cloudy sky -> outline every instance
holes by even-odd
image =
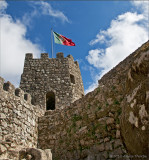
[[[74,59],[78,60],[80,67],[84,85],[85,93],[92,91],[98,85],[98,81],[101,77],[149,39],[149,2],[147,1],[75,1],[19,1],[5,1],[1,0],[0,3],[0,76],[11,82],[17,87],[19,86],[20,77],[23,69],[25,53],[33,53],[34,58],[40,58],[40,53],[44,52],[49,53],[49,57],[51,58],[51,27],[56,32],[61,34],[71,39],[76,43],[76,47],[65,46],[57,44],[54,44],[54,58],[57,52],[63,52],[66,57],[69,54],[73,55]]]

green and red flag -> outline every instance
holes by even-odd
[[[53,31],[54,37],[54,39],[55,43],[56,43],[69,46],[75,46],[75,44],[76,43],[72,42],[72,40],[65,37],[64,36],[57,33]]]

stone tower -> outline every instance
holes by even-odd
[[[68,55],[67,57],[64,57],[63,53],[59,52],[61,53],[57,53],[56,58],[50,58],[48,57],[48,53],[42,53],[40,59],[34,59],[32,54],[30,53],[26,54],[23,73],[21,76],[20,88],[27,92],[31,94],[32,98],[32,104],[37,105],[37,104],[42,106],[44,110],[52,110],[56,108],[61,108],[71,105],[69,104],[80,98],[84,95],[84,89],[81,75],[78,62],[73,59],[72,55]]]

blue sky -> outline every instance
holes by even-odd
[[[65,46],[57,44],[54,44],[54,56],[58,52],[63,52],[66,57],[70,53],[79,63],[84,85],[85,93],[92,91],[98,85],[97,81],[106,73],[141,45],[149,39],[148,34],[148,9],[149,1],[72,1],[0,1],[0,18],[1,26],[0,30],[1,34],[1,40],[0,44],[1,46],[0,55],[1,59],[0,68],[0,75],[6,79],[4,80],[11,81],[17,88],[19,85],[20,78],[23,68],[25,53],[33,53],[34,57],[40,57],[40,53],[43,52],[49,53],[49,57],[51,57],[51,35],[50,30],[52,27],[54,31],[63,35],[71,39],[76,43],[76,47]]]

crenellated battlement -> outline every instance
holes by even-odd
[[[67,64],[67,60],[70,61],[71,61],[78,67],[79,67],[79,63],[76,61],[74,61],[74,59],[72,55],[68,55],[67,57],[64,57],[64,53],[63,52],[59,52],[56,54],[56,58],[49,58],[49,57],[48,53],[41,53],[41,54],[40,58],[34,58],[32,53],[26,53],[25,59],[26,61],[30,61],[31,60],[32,61],[37,60],[35,61],[39,60],[37,61],[43,60],[41,61],[46,60],[48,59],[49,63],[56,61],[59,59],[59,60],[63,61],[64,64],[66,62]]]
[[[64,54],[62,52],[59,52],[56,54],[56,58],[63,59],[64,58]]]
[[[0,141],[1,141],[0,145],[0,149],[3,148],[2,152],[0,155],[0,159],[15,159],[13,154],[12,156],[12,151],[18,152],[21,148],[28,147],[37,147],[37,140],[38,136],[37,133],[38,121],[38,117],[40,117],[44,115],[44,110],[41,109],[41,106],[35,106],[31,104],[31,95],[25,92],[21,89],[19,88],[15,88],[13,84],[8,81],[7,83],[1,76],[0,79],[0,123],[0,131],[1,129],[0,137]]]
[[[65,58],[66,59],[67,58],[74,60],[74,59],[72,55],[68,55],[67,57],[64,57],[64,53],[63,52],[59,52],[56,54],[56,58],[49,58],[49,54],[48,53],[41,53],[40,58],[38,58],[38,59],[64,59]],[[26,53],[26,55],[25,55],[25,59],[28,59],[29,60],[29,59],[34,59],[34,57],[33,57],[33,53]],[[36,59],[37,59],[37,58]]]
[[[68,55],[67,57],[72,60],[74,60],[73,56],[72,55]]]
[[[6,92],[6,91],[10,94],[14,95],[18,97],[20,97],[21,100],[25,100],[27,103],[31,104],[31,95],[28,93],[24,93],[24,91],[20,88],[15,88],[13,84],[12,84],[8,81],[9,82],[5,82],[5,81],[1,76],[0,79],[0,84],[1,92],[2,90]]]
[[[1,92],[2,90],[6,92],[7,90],[8,93],[18,97],[20,97],[21,100],[26,100],[24,101],[30,104],[31,104],[31,99],[32,99],[30,94],[25,92],[20,88],[15,88],[13,84],[10,83],[12,82],[7,81],[9,82],[5,82],[5,81],[1,76],[0,79],[0,86]]]
[[[4,90],[9,92],[13,94],[15,93],[15,88],[13,84],[12,85],[9,81],[3,84],[3,88]]]
[[[41,59],[45,59],[49,58],[48,53],[41,53]]]
[[[33,59],[33,54],[31,53],[26,53],[25,59],[29,59],[27,60],[32,59]]]

